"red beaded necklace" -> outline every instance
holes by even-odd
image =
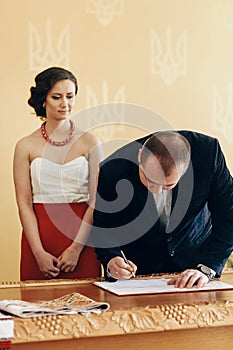
[[[46,122],[42,123],[41,128],[41,132],[44,139],[50,144],[56,146],[63,146],[70,142],[74,135],[75,129],[75,125],[73,121],[71,120],[70,119],[71,130],[70,135],[63,141],[55,141],[53,140],[48,136],[45,128]]]

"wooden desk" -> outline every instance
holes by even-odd
[[[92,315],[88,317],[80,315],[49,316],[29,319],[15,318],[15,336],[12,343],[12,349],[38,349],[48,350],[92,349],[98,350],[108,349],[112,350],[119,349],[129,349],[140,350],[144,349],[175,350],[182,349],[196,350],[221,349],[228,350],[232,349],[233,337],[233,290],[202,292],[193,292],[170,294],[130,296],[118,297],[97,287],[92,284],[93,280],[59,281],[16,283],[0,283],[0,299],[22,299],[27,301],[52,299],[75,291],[83,294],[97,301],[105,301],[110,303],[111,309],[99,315]],[[221,280],[233,284],[233,270],[225,272]]]

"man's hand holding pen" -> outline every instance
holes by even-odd
[[[135,277],[136,272],[137,270],[137,266],[131,261],[127,259],[126,258],[124,254],[123,253],[122,257],[118,256],[111,259],[108,264],[108,269],[112,277],[116,279],[130,279],[131,277]]]

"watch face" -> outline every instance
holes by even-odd
[[[212,273],[211,272],[209,268],[205,266],[201,266],[201,271],[204,271],[202,272],[208,275]]]
[[[208,267],[204,265],[201,265],[200,267],[200,271],[204,273],[207,277],[212,278],[214,277],[216,273],[215,272],[215,271]]]

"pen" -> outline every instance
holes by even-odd
[[[122,256],[126,264],[130,265],[130,264],[123,251],[121,249],[120,251]],[[133,271],[132,273],[132,277],[135,277],[135,273]]]

